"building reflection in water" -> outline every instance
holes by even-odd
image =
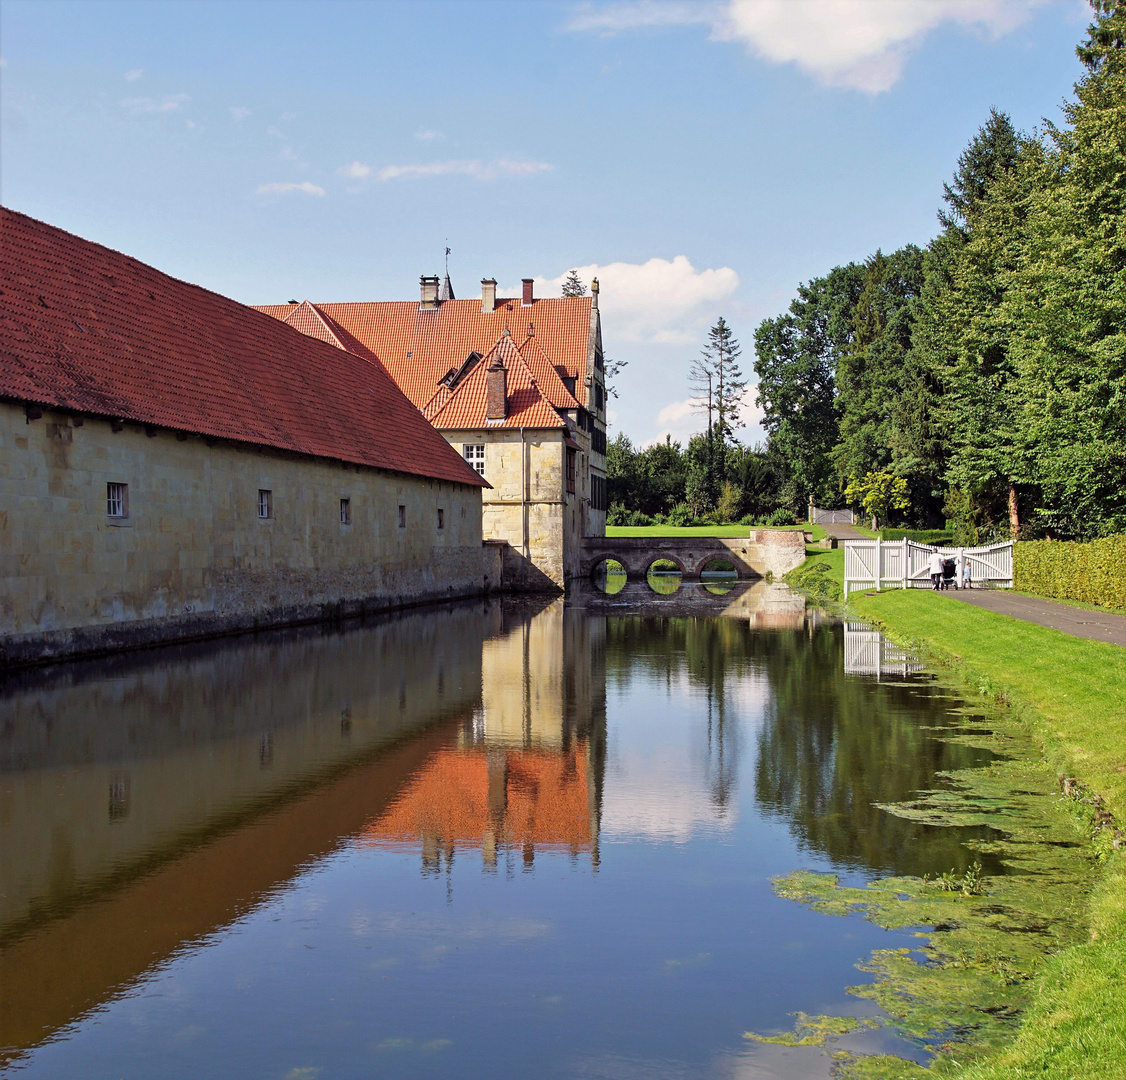
[[[588,855],[594,868],[598,865],[599,818],[605,759],[605,619],[588,617],[557,600],[531,618],[522,619],[482,644],[482,699],[471,720],[461,726],[456,745],[437,750],[409,781],[391,807],[365,829],[363,838],[372,845],[420,845],[423,873],[437,873],[452,862],[457,849],[479,851],[486,871],[494,871],[501,857],[511,867],[514,854],[530,870],[537,851]]]
[[[494,602],[405,614],[341,632],[318,628],[160,651],[10,677],[0,693],[0,1066],[124,989],[189,943],[206,939],[270,898],[314,863],[349,844],[388,840],[420,846],[428,869],[459,846],[477,846],[489,867],[501,852],[514,851],[530,866],[537,851],[586,852],[597,865],[599,808],[605,750],[604,622],[531,600],[511,607]]]

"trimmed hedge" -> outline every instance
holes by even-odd
[[[953,546],[953,533],[949,530],[927,530],[893,529],[881,529],[880,536],[882,540],[901,540],[905,538],[916,543],[949,546]]]
[[[1016,544],[1014,550],[1014,588],[1047,597],[1076,600],[1084,603],[1115,608],[1126,608],[1126,534],[1097,540],[1089,543],[1050,541],[1027,541]]]

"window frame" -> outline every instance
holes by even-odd
[[[268,521],[274,519],[274,504],[272,492],[272,488],[267,489],[259,488],[257,502],[257,516],[259,521]],[[264,508],[266,512],[263,513]]]
[[[437,507],[437,530],[444,530],[444,507]]]
[[[106,517],[113,521],[123,521],[129,519],[129,501],[128,484],[121,482],[107,482],[106,491]],[[113,512],[116,505],[117,512]]]
[[[351,501],[350,497],[340,497],[340,524],[344,526],[352,525]]]
[[[404,504],[398,504],[398,528],[405,529],[407,524],[406,505]]]
[[[467,444],[462,447],[464,460],[483,477],[485,476],[486,452],[485,448],[487,444]]]

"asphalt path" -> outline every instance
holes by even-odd
[[[945,591],[943,595],[959,601],[1035,624],[1055,629],[1076,636],[1126,647],[1126,616],[1108,612],[1094,611],[1048,600],[992,589],[963,589],[955,591]]]

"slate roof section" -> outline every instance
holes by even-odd
[[[482,479],[420,414],[381,367],[208,290],[176,280],[134,259],[8,209],[0,207],[0,397],[468,485],[485,486]]]
[[[548,358],[581,386],[586,375],[592,311],[592,297],[535,299],[530,306],[523,306],[519,298],[497,298],[495,312],[482,313],[480,298],[442,301],[435,309],[423,310],[417,301],[319,303],[312,305],[327,321],[361,344],[369,355],[376,357],[416,406],[423,409],[431,399],[440,381],[449,370],[458,368],[472,350],[486,355],[507,328],[515,339],[525,339],[530,323],[537,345]],[[260,306],[256,309],[283,321],[294,308],[290,304]]]
[[[502,336],[500,340],[452,390],[443,385],[422,411],[435,428],[451,430],[490,428],[566,428],[566,422],[545,395],[531,369],[510,337]],[[507,416],[502,420],[489,420],[487,413],[487,369],[498,355],[506,370]],[[565,395],[566,391],[559,381],[558,387]],[[572,398],[570,408],[578,408]],[[559,377],[551,370],[557,382]]]

